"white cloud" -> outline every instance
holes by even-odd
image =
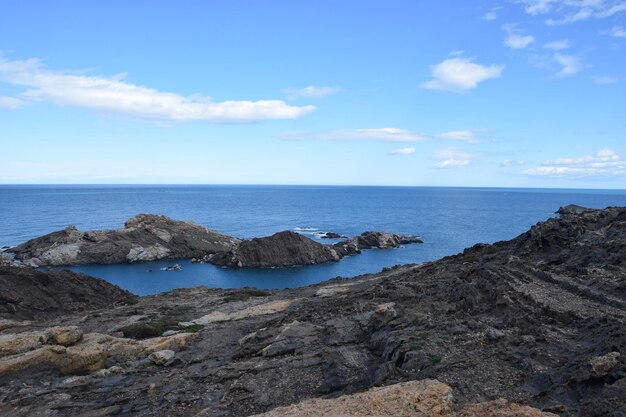
[[[611,149],[603,149],[593,154],[575,158],[559,158],[555,160],[544,162],[533,168],[524,170],[523,173],[528,175],[554,177],[584,177],[600,175],[622,175],[626,174],[626,161]]]
[[[523,49],[527,48],[530,44],[534,42],[534,37],[530,35],[525,36],[521,34],[516,24],[506,24],[501,27],[507,32],[507,37],[502,44],[512,49]]]
[[[16,109],[25,105],[27,103],[23,100],[12,97],[4,96],[0,96],[0,108],[12,109]]]
[[[525,161],[521,160],[511,160],[508,159],[504,160],[499,164],[503,167],[510,167],[524,165],[525,163]]]
[[[392,155],[409,155],[415,153],[415,148],[413,147],[405,147],[403,148],[399,148],[391,150],[390,153]]]
[[[499,77],[504,69],[504,65],[495,65],[485,66],[472,62],[472,59],[466,58],[451,58],[431,67],[431,75],[434,78],[420,85],[422,88],[434,90],[445,90],[460,93],[476,88],[479,83],[486,80]]]
[[[305,133],[307,132],[291,132],[282,136],[286,139],[306,139],[336,141],[340,140],[349,141],[371,141],[394,142],[416,142],[440,140],[448,140],[463,141],[472,144],[482,143],[477,136],[478,130],[464,130],[452,131],[434,135],[429,135],[406,129],[391,127],[385,127],[383,128],[368,128],[344,129],[321,132]]]
[[[525,4],[525,11],[529,14],[534,16],[541,15],[553,15],[545,21],[547,25],[554,25],[567,24],[594,18],[606,18],[622,12],[626,11],[626,1],[622,0],[518,0],[518,3]]]
[[[582,65],[579,58],[575,56],[571,55],[563,55],[558,53],[554,55],[554,60],[561,66],[561,70],[555,74],[560,77],[566,77],[571,76],[577,73],[582,69]]]
[[[626,38],[626,30],[621,26],[613,26],[610,32],[611,36],[621,38]]]
[[[566,39],[562,40],[554,41],[544,44],[544,48],[556,51],[558,51],[566,49],[570,47],[570,45],[569,40]]]
[[[464,167],[469,165],[475,157],[476,155],[467,152],[454,149],[450,148],[436,152],[433,156],[439,161],[434,164],[435,167],[440,168],[447,168]]]
[[[507,37],[503,43],[506,46],[513,49],[524,49],[534,42],[534,37],[530,35],[523,36],[523,35],[516,34],[510,33]]]
[[[315,106],[291,106],[280,100],[237,101],[233,100],[214,102],[208,97],[196,96],[185,96],[169,92],[164,92],[123,81],[124,75],[112,77],[89,76],[81,74],[48,70],[36,59],[10,61],[0,55],[0,81],[28,89],[21,94],[20,99],[31,101],[48,101],[59,105],[90,109],[142,119],[165,122],[201,120],[219,122],[243,122],[273,119],[294,119],[315,111]]]
[[[296,100],[304,98],[321,98],[329,96],[335,94],[341,90],[339,88],[326,86],[322,87],[317,87],[313,85],[298,89],[294,88],[287,88],[282,91],[287,94],[287,97],[291,100]]]
[[[599,75],[601,76],[596,76],[592,77],[593,82],[598,85],[606,85],[613,84],[618,82],[617,78],[605,75]]]
[[[476,132],[471,130],[462,130],[458,131],[452,131],[448,132],[438,135],[438,139],[449,140],[454,140],[465,141],[470,144],[476,144],[481,142],[476,136]]]
[[[482,16],[482,19],[486,21],[493,21],[497,19],[498,17],[497,11],[501,9],[503,7],[496,7],[494,8],[493,8]]]
[[[303,136],[307,138],[319,140],[344,140],[367,141],[402,142],[416,142],[428,140],[428,136],[410,130],[391,127],[373,128],[346,129],[302,135],[302,134],[289,135],[292,136]]]

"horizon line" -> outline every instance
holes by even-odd
[[[230,183],[0,183],[0,187],[15,186],[70,186],[113,187],[117,186],[130,187],[152,187],[167,186],[171,187],[182,186],[195,186],[238,187],[336,187],[389,188],[455,188],[478,189],[507,189],[530,190],[570,190],[593,191],[626,191],[626,188],[588,188],[566,187],[529,187],[507,186],[497,186],[437,185],[403,185],[381,184],[278,184]]]

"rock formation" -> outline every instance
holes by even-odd
[[[141,214],[128,220],[122,230],[80,231],[73,226],[26,242],[8,250],[18,259],[29,265],[40,266],[91,264],[109,264],[200,257],[207,254],[231,250],[238,243],[239,239],[216,232],[189,221],[176,221],[164,216]]]
[[[234,267],[278,267],[315,264],[337,261],[341,259],[336,250],[329,246],[318,243],[300,234],[290,231],[283,231],[267,237],[241,241],[230,253],[219,253],[209,258],[209,262],[218,265]]]
[[[0,323],[0,414],[14,416],[47,415],[103,415],[241,417],[259,414],[301,417],[379,415],[384,408],[406,417],[416,417],[424,410],[436,415],[464,417],[485,416],[622,416],[626,411],[626,250],[626,207],[566,214],[541,223],[512,240],[491,245],[482,244],[434,262],[399,267],[352,279],[337,279],[314,286],[278,291],[209,289],[201,287],[177,290],[140,299],[135,303],[28,322]]]
[[[323,245],[300,234],[290,231],[283,231],[268,237],[242,240],[213,231],[192,222],[172,220],[168,217],[142,214],[127,220],[124,229],[82,232],[70,225],[65,229],[26,242],[8,250],[18,260],[29,266],[59,266],[63,265],[128,263],[169,259],[191,259],[196,262],[209,262],[220,266],[237,267],[279,267],[315,264],[338,261],[344,256],[359,253],[364,249],[397,247],[404,244],[421,243],[418,238],[379,232],[366,232],[359,236],[333,245]],[[0,264],[14,263],[9,255],[0,253]]]
[[[41,272],[28,267],[6,266],[0,266],[0,319],[25,320],[48,319],[55,316],[91,309],[136,302],[135,296],[103,280],[65,270],[52,270]]]

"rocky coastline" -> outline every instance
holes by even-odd
[[[624,416],[626,405],[626,208],[583,209],[570,206],[560,209],[560,216],[540,223],[511,241],[476,245],[459,254],[419,265],[406,265],[351,279],[339,278],[313,286],[278,291],[190,288],[137,298],[118,289],[93,287],[90,277],[59,271],[36,272],[25,266],[0,265],[0,414],[10,416],[80,416],[153,415],[226,417],[262,416],[267,417],[470,416]],[[26,295],[34,291],[47,295],[31,306]],[[358,240],[344,249],[332,246],[336,252],[360,249]],[[266,256],[254,246],[247,253]]]
[[[80,231],[73,226],[28,241],[15,247],[6,250],[6,254],[12,254],[17,261],[29,266],[65,266],[87,264],[118,264],[161,260],[190,259],[196,262],[206,262],[228,267],[283,267],[335,262],[346,256],[357,254],[363,250],[375,248],[395,248],[406,244],[423,243],[417,236],[407,236],[381,232],[365,232],[359,236],[330,245],[322,244],[292,231],[283,231],[268,237],[243,240],[214,231],[190,221],[178,221],[164,216],[140,214],[125,222],[124,228],[115,230]]]

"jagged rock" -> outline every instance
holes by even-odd
[[[323,239],[334,239],[345,238],[346,236],[333,232],[326,232],[319,235],[319,237]]]
[[[452,411],[453,405],[453,397],[451,387],[436,380],[423,380],[396,384],[379,388],[372,388],[362,393],[343,396],[335,399],[318,399],[308,400],[286,407],[280,407],[265,413],[255,415],[251,417],[438,417],[559,417],[555,414],[546,412],[530,407],[511,403],[503,399],[482,403],[470,405],[458,411]]]
[[[360,253],[363,250],[375,248],[395,248],[402,245],[418,243],[423,243],[423,241],[416,236],[392,234],[391,233],[369,231],[363,233],[359,236],[335,244],[334,246],[342,256]]]
[[[39,271],[25,267],[10,267],[0,267],[0,318],[14,319],[49,319],[58,315],[93,308],[100,308],[118,304],[133,303],[137,300],[135,296],[103,280],[85,275],[64,270],[57,270]]]
[[[173,265],[161,268],[162,271],[174,271],[178,272],[183,270],[183,267],[179,264],[175,264]]]
[[[239,239],[216,232],[190,221],[177,221],[164,216],[141,214],[126,221],[123,229],[82,232],[72,225],[62,230],[31,240],[8,250],[18,259],[29,265],[43,266],[52,265],[107,264],[199,257],[214,253],[229,251],[238,243]]]
[[[287,407],[280,407],[265,413],[256,415],[253,417],[369,417],[373,416],[398,417],[433,417],[446,415],[452,405],[452,389],[447,385],[435,380],[423,380],[397,384],[385,387],[373,388],[362,393],[343,396],[336,399],[312,399]]]
[[[230,253],[218,254],[210,259],[211,264],[234,267],[282,267],[287,266],[317,264],[337,261],[341,259],[334,248],[316,242],[300,234],[290,231],[283,231],[267,237],[243,241]]]
[[[577,205],[573,204],[568,205],[563,207],[560,207],[556,212],[556,214],[563,215],[578,215],[594,211],[594,209],[592,209]]]
[[[619,363],[620,357],[620,352],[611,352],[605,355],[592,358],[589,362],[591,366],[594,377],[600,377],[605,376],[611,372]]]
[[[75,326],[68,327],[54,327],[48,330],[48,337],[51,342],[55,344],[65,346],[69,346],[73,345],[81,339],[83,335],[82,331],[79,327]]]
[[[143,358],[153,352],[178,350],[186,346],[195,335],[191,333],[179,334],[169,337],[160,337],[138,341],[132,339],[120,338],[98,333],[87,333],[78,341],[74,345],[67,347],[60,345],[44,345],[48,340],[42,339],[42,335],[49,335],[53,333],[52,328],[44,331],[30,333],[26,335],[12,335],[14,344],[5,343],[2,339],[7,335],[0,336],[0,357],[0,373],[0,377],[29,370],[54,368],[64,373],[72,373],[82,371],[95,371],[103,368],[107,359],[123,361]]]
[[[416,237],[377,232],[366,232],[355,238],[333,245],[324,245],[292,231],[282,231],[271,236],[242,241],[234,237],[221,234],[189,221],[177,221],[164,216],[141,214],[126,221],[123,229],[111,230],[81,231],[73,226],[28,241],[8,250],[16,259],[30,266],[56,266],[63,265],[128,263],[172,259],[190,259],[195,263],[212,263],[219,266],[240,267],[279,267],[325,263],[338,261],[344,256],[357,253],[364,249],[397,247],[404,244],[421,243]],[[13,263],[8,254],[3,254],[0,263]],[[182,270],[180,266],[174,265],[164,270]],[[343,237],[329,232],[328,237]]]
[[[454,388],[454,408],[443,415],[488,416],[547,416],[548,411],[567,417],[582,416],[591,417],[618,416],[626,407],[626,364],[622,357],[626,344],[626,252],[626,208],[611,208],[563,216],[543,222],[510,241],[477,245],[457,255],[417,265],[407,265],[351,279],[338,278],[315,286],[274,291],[226,290],[195,287],[137,299],[137,304],[104,308],[97,311],[54,318],[49,326],[39,319],[25,326],[10,324],[2,332],[2,336],[79,323],[86,335],[72,347],[38,343],[0,359],[1,366],[12,364],[14,371],[0,374],[0,412],[18,416],[54,414],[79,415],[86,409],[105,410],[113,404],[123,406],[123,412],[140,415],[193,415],[211,417],[244,417],[314,400],[325,402],[310,412],[317,416],[326,409],[341,417],[339,397],[432,377]],[[182,332],[172,336],[138,340],[113,338],[104,334],[138,322],[163,323]],[[172,362],[185,363],[177,368],[150,366],[149,353],[167,349],[177,352]],[[122,375],[94,376],[88,369],[123,367]],[[27,366],[16,358],[44,355],[35,365]],[[56,403],[59,391],[72,397],[63,404]],[[58,375],[61,369],[83,374],[70,377]],[[377,417],[386,412],[384,396],[377,405],[384,409]],[[81,354],[80,348],[94,345]]]
[[[18,265],[15,261],[13,255],[4,252],[0,252],[0,266],[18,266]]]
[[[172,350],[161,350],[154,352],[149,355],[149,358],[151,362],[157,365],[163,365],[167,363],[169,361],[174,358],[175,354],[176,353]]]

